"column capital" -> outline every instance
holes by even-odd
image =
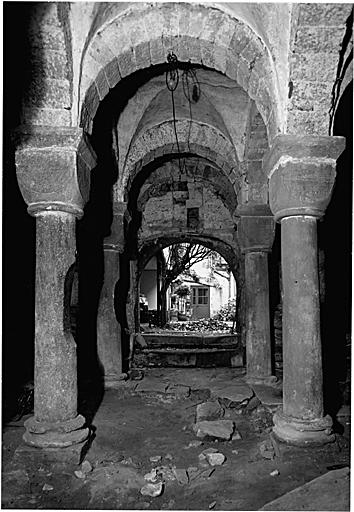
[[[41,126],[19,126],[12,134],[12,139],[15,149],[15,158],[17,178],[22,195],[28,206],[28,211],[32,216],[41,211],[65,211],[73,214],[80,218],[83,214],[83,208],[89,197],[90,185],[90,172],[96,164],[96,156],[84,131],[79,128],[56,127],[55,129]]]
[[[273,244],[275,232],[275,223],[272,215],[241,215],[238,224],[238,238],[242,254],[253,252],[270,252]]]
[[[104,239],[104,250],[109,250],[121,253],[123,252],[125,243],[124,234],[124,221],[127,209],[127,203],[122,201],[121,202],[115,201],[112,206],[113,218],[112,217],[111,231],[110,235]]]
[[[271,148],[263,158],[263,168],[269,179],[269,199],[270,207],[277,221],[284,217],[298,215],[310,215],[318,218],[322,217],[330,200],[336,173],[336,160],[345,148],[345,141],[344,137],[320,136],[285,135],[279,135],[274,139]]]

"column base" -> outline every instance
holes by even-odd
[[[23,436],[23,440],[29,445],[42,448],[63,448],[80,443],[81,443],[87,439],[89,435],[89,428],[82,428],[85,423],[85,418],[79,415],[67,421],[53,423],[37,421],[35,417],[28,418],[24,424],[26,431]]]
[[[118,374],[114,374],[106,375],[103,377],[104,383],[104,388],[107,389],[114,389],[122,386],[128,378],[128,375],[125,373],[122,373]]]
[[[332,442],[335,440],[335,434],[333,434],[332,427],[333,422],[329,415],[313,420],[304,420],[290,417],[285,415],[282,410],[278,410],[274,415],[273,419],[274,425],[273,432],[278,439],[293,445],[305,446],[308,445],[320,445]]]
[[[278,378],[276,376],[272,375],[264,377],[252,376],[245,375],[245,380],[248,384],[253,385],[259,385],[276,386],[278,382]]]

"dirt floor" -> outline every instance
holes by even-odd
[[[16,423],[9,423],[3,430],[3,463],[2,508],[52,509],[217,510],[258,510],[271,501],[325,473],[349,465],[349,417],[339,417],[337,441],[324,447],[298,448],[275,442],[271,435],[272,413],[279,399],[279,390],[274,390],[274,400],[263,398],[268,405],[262,404],[256,394],[243,381],[243,374],[230,369],[199,370],[195,369],[150,369],[142,380],[126,382],[117,389],[106,390],[102,396],[94,388],[87,388],[81,399],[81,409],[91,420],[95,437],[85,459],[93,468],[87,473],[74,474],[79,468],[69,463],[45,464],[35,457],[30,465],[23,463],[18,455],[25,417]],[[197,405],[207,400],[217,402],[223,407],[224,419],[233,420],[241,439],[217,441],[211,438],[199,439],[193,429]],[[162,482],[162,494],[156,497],[141,495],[141,488],[148,483],[143,477],[157,467],[157,480]],[[226,457],[222,465],[212,466],[199,455],[207,448],[215,448]],[[348,494],[338,504],[338,510],[349,509],[349,478],[344,488]],[[228,392],[222,391],[227,380]],[[268,395],[263,388],[263,396]]]

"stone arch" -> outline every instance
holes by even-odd
[[[207,187],[211,188],[221,199],[232,215],[236,209],[237,205],[237,197],[228,179],[224,175],[220,175],[217,169],[209,165],[208,162],[200,162],[199,159],[189,159],[185,167],[186,171],[185,178],[192,178],[194,181],[203,183]],[[142,188],[138,198],[137,205],[138,210],[142,211],[148,200],[155,195],[161,195],[170,187],[180,179],[174,174],[172,162],[168,163],[154,171]]]
[[[216,237],[205,236],[192,234],[188,235],[182,235],[179,233],[167,232],[169,233],[161,233],[157,236],[144,239],[140,246],[138,254],[138,273],[140,274],[151,257],[159,251],[170,245],[178,243],[198,243],[218,252],[230,266],[237,283],[238,267],[240,259],[240,251],[238,246],[232,247],[223,240]]]
[[[234,18],[215,7],[211,8],[201,5],[167,3],[155,5],[145,5],[137,10],[132,8],[120,13],[99,30],[89,43],[82,61],[79,108],[81,112],[81,125],[90,133],[92,129],[92,122],[100,102],[123,78],[139,70],[152,66],[165,63],[168,52],[174,51],[181,62],[192,62],[219,71],[238,83],[256,103],[266,124],[271,139],[282,128],[280,117],[276,75],[273,61],[267,48],[264,43],[247,24]]]
[[[115,186],[115,194],[117,198],[123,191],[126,193],[139,172],[149,163],[166,155],[171,155],[181,153],[197,155],[215,164],[227,177],[236,191],[240,173],[238,160],[234,146],[224,135],[213,127],[205,124],[193,122],[189,120],[179,120],[175,123],[179,141],[179,148],[177,145],[172,120],[162,123],[146,131],[135,140],[129,150],[123,173]],[[204,141],[201,145],[199,141]]]

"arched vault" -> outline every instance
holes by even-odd
[[[92,129],[92,122],[100,102],[123,78],[139,70],[165,63],[168,52],[173,51],[181,62],[188,62],[219,71],[238,83],[255,102],[266,124],[269,136],[274,137],[281,127],[279,100],[277,90],[277,79],[272,58],[262,39],[244,22],[236,19],[216,8],[203,5],[165,3],[163,4],[144,4],[121,12],[98,30],[88,43],[81,65],[80,93],[79,106],[81,113],[81,126],[90,133]]]

